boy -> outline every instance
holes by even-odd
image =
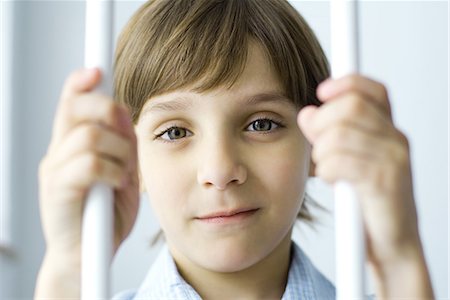
[[[383,85],[355,74],[338,80],[325,80],[329,75],[326,58],[312,31],[298,13],[286,1],[236,0],[223,1],[197,0],[148,1],[135,15],[123,31],[117,48],[115,70],[115,97],[121,104],[91,92],[102,78],[98,70],[85,70],[73,74],[65,84],[55,122],[52,141],[40,169],[42,219],[48,249],[39,275],[36,297],[79,297],[80,227],[83,203],[90,186],[97,181],[107,182],[115,188],[115,250],[133,227],[138,207],[139,187],[147,192],[167,242],[167,247],[156,261],[140,289],[122,298],[174,299],[321,299],[334,297],[334,288],[311,264],[291,238],[292,227],[298,217],[311,220],[305,204],[305,183],[308,176],[318,176],[331,183],[343,179],[353,184],[361,201],[368,246],[368,259],[375,272],[378,298],[406,297],[424,299],[433,297],[417,228],[407,140],[393,125],[387,93]]]

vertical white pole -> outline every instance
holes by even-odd
[[[5,2],[0,0],[0,70],[0,138],[0,236],[0,247],[6,249],[10,249],[12,245],[11,226],[11,221],[10,217],[11,213],[12,187],[12,147],[13,143],[12,136],[12,116],[13,112],[12,108],[13,94],[13,30],[14,5],[14,1]]]
[[[365,287],[365,249],[363,225],[360,206],[354,190],[348,182],[339,182],[334,185],[335,205],[335,228],[336,250],[336,295],[338,300],[343,300],[364,299]],[[348,74],[359,72],[359,63],[357,21],[357,0],[331,0],[330,5],[331,27],[331,66],[333,78],[338,78]]]
[[[105,184],[97,183],[90,191],[84,209],[82,229],[82,248],[81,299],[109,299],[109,269],[112,257],[113,237],[113,189]],[[85,68],[99,67],[104,75],[98,91],[111,96],[112,92],[112,60],[113,38],[112,30],[113,6],[112,0],[86,0],[85,51]],[[95,102],[92,107],[95,109]]]

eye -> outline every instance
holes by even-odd
[[[250,124],[247,128],[248,131],[270,131],[276,129],[281,126],[281,124],[270,119],[266,118],[263,118],[256,120],[251,123]]]
[[[173,127],[171,127],[156,135],[156,138],[160,138],[164,140],[169,141],[177,140],[182,138],[187,137],[192,135],[192,133],[186,129],[181,127],[171,126]]]

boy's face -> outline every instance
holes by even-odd
[[[245,71],[232,89],[220,88],[202,94],[186,89],[154,97],[145,104],[136,127],[138,139],[139,162],[142,182],[149,195],[155,213],[158,218],[174,258],[187,260],[209,270],[224,272],[230,272],[242,270],[265,258],[284,239],[290,238],[289,233],[301,206],[309,167],[310,148],[296,123],[297,110],[293,103],[282,98],[283,90],[259,46],[251,45]]]

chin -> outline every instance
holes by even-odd
[[[205,251],[201,251],[203,255],[196,257],[197,263],[206,269],[216,272],[230,273],[242,271],[250,267],[263,259],[270,251],[264,247],[246,244],[241,244],[235,241],[233,242],[218,242],[213,246],[205,247]]]

